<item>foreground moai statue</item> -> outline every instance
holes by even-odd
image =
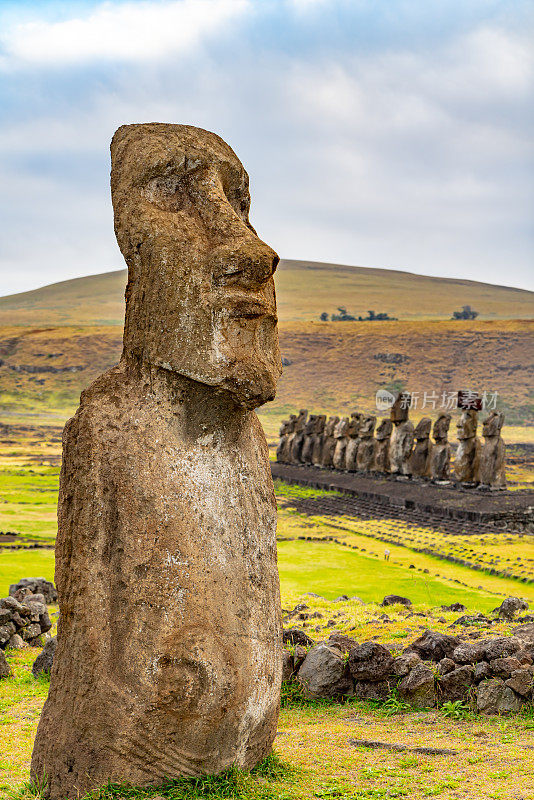
[[[293,464],[297,464],[301,463],[302,446],[304,441],[304,434],[308,413],[307,409],[300,409],[295,425],[295,431],[294,436],[292,439],[289,461]]]
[[[301,463],[312,465],[313,461],[313,450],[315,439],[314,439],[317,423],[317,415],[310,414],[305,425],[301,453]]]
[[[336,442],[337,441],[334,436],[334,430],[339,421],[339,417],[335,416],[331,416],[328,420],[325,426],[323,438],[323,445],[321,462],[321,466],[325,468],[332,468]]]
[[[370,471],[373,467],[375,455],[375,447],[374,432],[377,420],[376,416],[371,415],[364,418],[360,426],[359,433],[360,442],[357,453],[357,466],[358,470],[366,472]]]
[[[84,390],[78,412],[65,426],[59,500],[56,576],[61,616],[49,694],[38,728],[32,760],[32,779],[47,783],[46,796],[52,800],[78,797],[112,780],[148,787],[175,776],[217,773],[233,764],[249,769],[270,752],[276,731],[281,681],[281,623],[275,535],[276,506],[264,434],[253,409],[274,397],[280,366],[273,273],[279,257],[256,236],[248,221],[248,176],[231,148],[216,135],[187,125],[150,124],[122,126],[113,137],[111,182],[117,240],[129,267],[122,361]]]
[[[476,409],[466,409],[463,412],[457,424],[457,432],[458,444],[454,464],[454,476],[457,481],[464,483],[474,483],[478,480],[480,447],[480,442],[477,437],[478,413]]]
[[[349,426],[349,417],[342,417],[334,429],[334,437],[336,440],[336,444],[333,459],[333,467],[337,470],[345,470],[345,463],[346,449],[348,440],[347,433]]]
[[[448,440],[448,433],[451,419],[451,415],[447,414],[440,414],[433,426],[433,434],[434,442],[431,447],[430,462],[430,476],[432,480],[440,482],[450,480],[450,463],[451,449]]]
[[[375,439],[375,450],[373,467],[373,471],[385,473],[389,473],[390,469],[389,454],[390,441],[393,425],[390,419],[386,418],[381,420],[376,430]]]
[[[430,461],[432,444],[430,440],[430,436],[432,425],[432,420],[427,417],[423,417],[418,423],[414,431],[415,445],[410,457],[410,474],[415,477],[425,478],[430,477]]]
[[[491,412],[489,416],[484,420],[482,434],[485,440],[480,449],[478,480],[481,484],[495,488],[502,488],[506,487],[505,466],[505,444],[501,436],[501,431],[505,415],[501,412]]]
[[[315,466],[321,466],[322,462],[322,455],[325,425],[326,421],[326,415],[317,415],[315,431],[313,438],[312,459],[312,464]]]
[[[411,397],[409,394],[403,392],[398,394],[390,410],[390,417],[394,427],[390,441],[389,456],[391,473],[407,476],[410,475],[410,458],[413,447],[414,437],[414,426],[408,418]]]
[[[345,469],[350,472],[354,472],[358,469],[357,464],[357,455],[360,442],[360,429],[364,415],[358,412],[351,413],[351,415],[346,433],[347,439],[345,454]]]

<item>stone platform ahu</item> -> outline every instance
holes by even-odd
[[[80,407],[65,427],[59,501],[56,576],[60,609],[58,640],[49,693],[37,731],[32,761],[32,778],[47,785],[46,796],[53,800],[78,797],[110,781],[149,786],[180,775],[215,774],[233,764],[250,769],[270,751],[276,730],[282,667],[280,603],[275,539],[276,507],[265,438],[253,409],[274,397],[281,364],[273,276],[279,257],[258,238],[248,219],[250,201],[247,174],[231,148],[216,135],[191,126],[152,124],[122,126],[113,137],[111,183],[117,241],[128,265],[124,349],[120,363],[96,380],[82,395]]]

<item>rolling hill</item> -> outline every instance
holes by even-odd
[[[281,260],[276,275],[279,318],[281,322],[317,320],[322,312],[332,313],[341,305],[357,316],[366,316],[368,309],[386,313],[401,320],[432,319],[451,319],[452,312],[468,304],[478,311],[481,319],[534,319],[534,293],[525,290],[457,279],[438,278],[391,270],[302,261]],[[122,325],[124,313],[123,297],[127,271],[121,270],[56,283],[31,291],[0,298],[0,326],[19,325],[39,326],[52,325]]]

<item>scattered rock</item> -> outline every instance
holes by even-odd
[[[373,642],[366,642],[351,649],[349,653],[348,663],[350,671],[356,681],[380,681],[385,679],[391,672],[394,660],[390,652],[383,645]]]
[[[295,628],[291,628],[283,631],[283,644],[285,645],[289,644],[294,645],[298,644],[309,647],[313,645],[314,641],[302,630]]]
[[[41,653],[37,657],[32,666],[32,673],[36,678],[41,674],[50,674],[56,649],[57,640],[55,636],[47,641]]]
[[[292,654],[288,651],[284,649],[282,652],[283,659],[282,666],[282,681],[285,682],[289,681],[293,673],[293,658]]]
[[[334,646],[341,650],[343,653],[347,653],[354,647],[358,646],[358,642],[351,637],[345,635],[338,632],[333,632],[329,637],[327,644],[328,645]]]
[[[486,661],[482,661],[476,664],[473,678],[475,683],[478,683],[483,680],[490,678],[492,675],[492,671],[490,666]]]
[[[8,663],[4,652],[0,649],[0,679],[8,677],[11,675],[11,669]]]
[[[386,700],[390,694],[392,688],[389,682],[384,680],[385,681],[355,681],[354,686],[354,697],[361,700]]]
[[[346,595],[341,595],[333,600],[332,602],[344,602],[349,600],[349,597]]]
[[[388,595],[384,597],[381,606],[388,606],[392,605],[401,604],[405,606],[411,606],[412,604],[411,600],[405,597],[400,596],[396,595]]]
[[[455,669],[441,677],[439,683],[439,692],[442,702],[447,701],[460,701],[464,700],[473,682],[474,669],[471,666],[465,665]]]
[[[512,597],[507,597],[495,611],[500,617],[511,622],[518,611],[524,611],[528,610],[528,603],[520,598]]]
[[[479,613],[480,614],[469,615],[465,615],[452,622],[450,628],[457,625],[468,626],[475,624],[489,624],[490,622],[489,618]]]
[[[527,669],[519,669],[513,671],[510,678],[505,681],[506,686],[510,687],[515,692],[524,697],[531,697],[533,686],[533,676],[531,671]]]
[[[430,668],[426,665],[420,662],[402,679],[398,686],[399,693],[402,699],[417,707],[434,707],[436,699],[434,684],[434,676]]]
[[[7,645],[7,648],[14,649],[21,649],[25,647],[25,642],[19,634],[14,634],[10,639]]]
[[[467,610],[467,607],[465,606],[461,603],[457,602],[447,606],[442,604],[441,608],[443,611],[456,612],[463,612]]]
[[[454,650],[460,643],[458,637],[448,635],[435,631],[427,630],[408,647],[406,651],[411,651],[415,652],[424,660],[431,660],[437,662],[441,661],[444,657],[451,657]]]
[[[519,711],[524,702],[516,693],[499,678],[493,678],[482,682],[477,686],[476,696],[477,708],[478,712],[487,715],[515,713]]]
[[[41,577],[36,578],[22,578],[18,583],[10,585],[9,591],[9,595],[21,601],[27,594],[42,594],[45,602],[49,604],[57,603],[58,597],[56,589],[53,583]]]
[[[474,664],[483,660],[486,655],[486,647],[490,640],[480,640],[476,641],[465,641],[460,643],[454,650],[452,654],[452,659],[459,664]]]
[[[511,656],[502,658],[498,658],[490,661],[490,666],[494,675],[498,677],[509,678],[513,672],[520,669],[521,665],[517,658]]]
[[[445,657],[438,662],[438,670],[440,675],[445,675],[453,671],[456,667],[455,660],[454,662],[451,658]]]
[[[413,667],[421,660],[418,654],[414,652],[408,652],[395,658],[392,669],[394,675],[402,677],[408,674]]]
[[[410,747],[396,743],[390,743],[373,740],[351,738],[347,741],[354,746],[383,749],[399,752],[408,751],[428,755],[456,755],[458,751],[453,749],[436,748],[428,747]]]
[[[510,637],[499,637],[488,641],[485,652],[487,661],[490,661],[511,656],[521,649],[521,642],[517,637],[514,636]]]
[[[353,684],[348,668],[337,650],[326,645],[318,645],[309,650],[298,672],[297,678],[303,689],[305,696],[309,698],[329,698],[337,696],[352,694]]]
[[[518,637],[525,641],[529,642],[534,643],[534,623],[528,623],[523,625],[515,627],[512,631],[513,634]]]

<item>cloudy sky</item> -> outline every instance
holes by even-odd
[[[0,221],[0,294],[6,294],[77,276],[122,268],[122,258],[114,241],[109,193],[109,140],[119,124],[146,121],[188,122],[217,132],[231,144],[251,174],[252,220],[260,235],[284,257],[393,268],[533,288],[534,237],[533,232],[534,185],[532,123],[534,13],[528,0],[233,0],[0,0]]]

